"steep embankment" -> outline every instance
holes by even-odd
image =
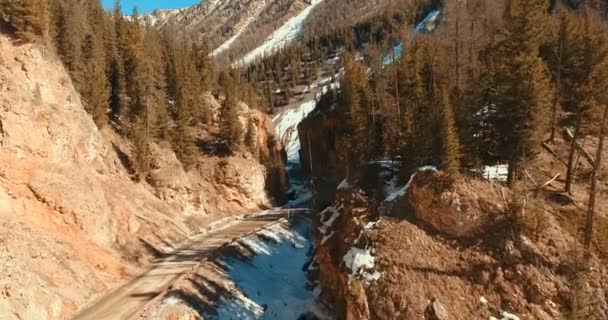
[[[556,203],[550,200],[539,201],[523,216],[513,215],[504,199],[510,192],[501,185],[468,177],[455,185],[452,191],[442,189],[443,174],[430,167],[414,175],[402,188],[384,190],[385,200],[378,203],[368,186],[357,186],[344,182],[339,189],[334,204],[321,214],[317,233],[319,276],[324,296],[333,303],[338,315],[348,319],[487,319],[492,317],[505,320],[528,319],[559,319],[567,316],[578,299],[590,300],[589,311],[605,316],[608,274],[600,260],[592,259],[593,268],[582,279],[575,271],[581,260],[576,253],[576,234],[569,233],[553,214]],[[388,166],[382,175],[389,178],[390,170]],[[575,206],[563,204],[562,208]]]
[[[273,205],[266,192],[266,169],[247,153],[224,157],[201,154],[196,169],[186,172],[171,150],[164,146],[152,145],[154,168],[149,182],[134,183],[129,173],[130,144],[107,128],[100,132],[85,110],[65,71],[53,54],[36,45],[15,46],[6,36],[0,36],[0,161],[3,165],[0,169],[0,319],[67,319],[89,300],[115,287],[139,272],[153,256],[170,251],[181,241],[205,228],[208,223],[227,215],[232,215]],[[242,106],[242,118],[253,117],[257,127],[258,139],[265,139],[274,131],[268,117]],[[272,145],[261,152],[278,152],[279,146]],[[219,103],[210,95],[209,103],[219,109]]]

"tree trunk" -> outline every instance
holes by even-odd
[[[552,109],[551,128],[551,134],[549,140],[552,144],[555,140],[556,135],[557,119],[557,112],[561,88],[561,76],[562,70],[561,72],[562,56],[562,47],[563,45],[561,41],[560,41],[558,57],[558,67],[556,83],[556,87],[557,91],[555,95]]]
[[[460,2],[457,2],[456,22],[455,25],[455,59],[456,59],[455,63],[456,83],[455,85],[458,92],[460,91],[460,63],[461,65],[460,56],[460,11],[459,13]]]
[[[393,44],[392,53],[392,66],[394,70],[394,78],[395,94],[397,111],[398,121],[400,125],[401,123],[401,113],[400,96],[398,78],[398,71],[396,63],[396,56],[395,47]]]
[[[572,185],[574,181],[575,165],[575,157],[577,142],[581,135],[582,127],[582,116],[580,113],[577,117],[577,120],[574,135],[572,139],[570,148],[567,169],[566,180],[566,184],[564,189],[568,194],[572,194]]]
[[[509,187],[511,187],[515,186],[517,179],[518,181],[519,173],[519,164],[517,160],[511,159],[508,163],[508,170],[507,183]]]
[[[586,251],[586,255],[590,257],[592,239],[593,237],[593,231],[596,199],[598,190],[597,191],[602,168],[602,159],[603,149],[606,132],[606,127],[608,124],[608,104],[604,106],[604,113],[599,136],[598,149],[597,147],[595,162],[591,180],[591,185],[585,229],[584,247]]]

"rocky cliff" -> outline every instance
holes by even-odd
[[[346,163],[347,146],[345,142],[346,134],[344,130],[344,115],[342,111],[335,110],[329,111],[316,109],[298,125],[298,133],[301,144],[300,155],[300,159],[303,169],[314,178],[314,188],[320,197],[317,201],[327,205],[333,200],[333,195],[337,186],[346,175]]]
[[[67,319],[85,303],[119,285],[139,272],[151,258],[173,248],[186,238],[205,229],[209,223],[223,217],[271,206],[272,202],[266,191],[267,169],[248,153],[238,153],[232,156],[201,155],[196,170],[185,171],[173,152],[165,145],[152,145],[154,168],[149,182],[134,183],[128,171],[131,145],[108,128],[99,132],[90,116],[85,111],[68,75],[55,55],[38,45],[15,45],[6,36],[0,36],[0,191],[0,319]],[[266,144],[274,129],[265,115],[242,106],[242,118],[253,117],[263,153],[277,153],[281,148],[277,143]],[[220,106],[214,97],[210,96],[209,103]]]

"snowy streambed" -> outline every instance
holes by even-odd
[[[280,320],[299,319],[308,314],[314,313],[321,319],[325,318],[322,306],[318,300],[318,291],[311,287],[308,280],[307,270],[314,251],[310,222],[301,219],[288,223],[280,223],[258,233],[239,240],[239,244],[254,254],[250,259],[241,259],[234,257],[222,257],[217,261],[227,273],[238,289],[230,295],[221,297],[216,309],[213,313],[204,314],[205,319],[231,320],[235,319],[276,319]]]

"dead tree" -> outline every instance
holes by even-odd
[[[603,147],[606,134],[606,127],[608,124],[608,103],[604,107],[604,112],[600,128],[598,147],[597,146],[595,161],[591,179],[591,187],[588,205],[584,237],[584,244],[586,252],[586,255],[590,256],[593,233],[595,213],[595,207],[598,190],[599,179],[601,175]]]

